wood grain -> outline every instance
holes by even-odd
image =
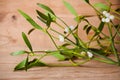
[[[9,54],[9,52],[1,52],[0,63],[0,80],[62,80],[60,79],[65,80],[97,80],[95,79],[100,80],[104,79],[107,80],[119,80],[120,78],[120,67],[115,66],[102,63],[100,63],[96,61],[92,61],[80,66],[81,67],[41,67],[29,69],[28,72],[23,71],[13,72],[13,69],[17,62],[19,62],[24,56],[15,57],[11,57]],[[58,62],[54,59],[50,57],[49,57],[46,59],[45,60],[50,63],[58,64],[60,62]],[[50,61],[47,60],[49,59]],[[65,61],[64,63],[66,63]]]
[[[32,1],[28,0],[0,0],[0,47],[0,80],[104,80],[120,80],[120,67],[115,66],[97,62],[98,61],[92,61],[85,64],[79,67],[45,67],[33,68],[28,71],[29,72],[21,71],[17,72],[13,72],[13,69],[18,62],[22,60],[26,56],[18,56],[14,57],[10,55],[11,52],[19,50],[23,50],[23,49],[27,50],[26,46],[23,41],[21,36],[21,32],[23,32],[27,33],[28,30],[31,29],[32,26],[19,14],[17,10],[20,9],[24,11],[29,14],[32,18],[42,26],[44,26],[42,23],[37,20],[35,10],[36,9],[42,10],[36,5],[37,2],[45,4],[49,6],[54,10],[57,15],[63,19],[70,25],[75,25],[75,23],[73,19],[73,17],[69,12],[64,6],[62,2],[62,0],[30,0]],[[33,32],[29,37],[32,44],[35,50],[41,49],[40,50],[50,49],[54,49],[54,47],[51,42],[51,41],[48,37],[48,36],[41,32],[37,30],[38,31]],[[72,0],[66,0],[68,1],[73,5],[79,14],[84,15],[92,15],[96,13],[84,2],[79,0],[74,1]],[[59,63],[52,57],[48,57],[44,59],[44,60],[49,63]],[[87,18],[94,24],[97,25],[98,21],[95,15],[94,17]],[[120,7],[120,1],[118,0],[111,0],[115,5],[113,6],[114,8],[119,7]],[[91,0],[92,3],[98,2],[101,0]],[[80,36],[84,39],[87,39],[83,36],[87,36],[85,34]],[[60,30],[55,26],[57,25],[53,25],[57,31],[58,30]],[[84,32],[80,31],[79,32],[81,32],[78,34],[82,34]],[[103,2],[105,2],[105,0],[100,1]],[[81,25],[82,26],[84,23]]]
[[[24,58],[25,56],[14,57],[9,55],[9,51],[7,52],[1,51],[0,54],[1,52],[0,63],[0,80],[62,80],[60,79],[65,80],[97,80],[95,79],[100,80],[104,79],[107,80],[119,80],[120,78],[120,67],[115,66],[102,63],[100,63],[96,61],[92,61],[80,66],[81,67],[41,67],[29,69],[28,72],[23,71],[13,72],[13,69],[17,62],[18,62]],[[57,62],[54,58],[50,57],[46,57],[48,58],[43,60],[49,63],[52,63],[57,64],[60,62]],[[65,61],[64,63],[66,63]]]

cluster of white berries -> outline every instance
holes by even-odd
[[[69,26],[69,28],[67,27],[64,29],[64,32],[69,33],[70,30],[74,30],[75,28],[74,26]],[[59,40],[60,42],[64,42],[64,36],[61,35],[59,35]],[[69,30],[69,29],[71,29]]]
[[[86,55],[90,58],[94,57],[92,56],[94,55],[90,52],[89,51],[87,52],[82,51],[80,54],[84,56],[84,55],[88,54]]]
[[[105,23],[111,22],[109,21],[115,19],[113,18],[115,17],[106,11],[103,11],[103,15],[106,16],[102,18],[102,22],[107,22]]]

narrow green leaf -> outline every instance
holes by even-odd
[[[101,22],[98,28],[99,32],[99,33],[103,30],[104,26],[105,23],[103,22]]]
[[[19,50],[21,51],[17,51],[10,54],[13,56],[24,54],[27,52],[23,50]]]
[[[72,50],[68,49],[64,50],[63,50],[59,53],[63,55],[64,55],[66,59],[70,59],[73,58],[74,55]]]
[[[73,19],[79,23],[80,22],[83,20],[84,20],[85,16],[77,16]]]
[[[119,15],[120,12],[120,8],[118,8],[114,11],[118,12],[119,16],[120,14]]]
[[[14,68],[15,71],[20,70],[24,70],[26,62],[26,59],[22,61]]]
[[[101,22],[94,36],[95,36],[99,34],[100,34],[104,27],[104,24],[106,23],[102,22]]]
[[[26,59],[25,66],[25,67],[26,72],[28,70],[28,66],[29,58],[29,54]]]
[[[48,65],[42,62],[37,59],[36,58],[29,62],[28,61],[28,56],[27,58],[19,63],[14,69],[15,71],[20,70],[26,70],[26,71],[30,68],[40,66],[40,67],[47,66],[48,66]]]
[[[89,3],[89,0],[83,0],[88,3]]]
[[[115,65],[116,64],[118,63],[107,60],[104,60],[100,58],[92,58],[95,60],[106,63]]]
[[[53,9],[51,9],[47,6],[43,4],[39,3],[37,3],[38,6],[42,8],[51,13],[55,16],[54,12],[51,10]]]
[[[86,30],[88,27],[88,25],[85,25],[83,28],[83,30]]]
[[[29,62],[28,68],[37,67],[38,66],[43,67],[48,65],[42,62],[38,60],[40,59],[35,59],[37,58],[33,59],[33,60]]]
[[[109,10],[109,6],[105,5],[107,4],[100,3],[96,3],[93,5],[95,8],[99,8],[101,10]]]
[[[58,47],[61,49],[62,49],[70,45],[69,43],[65,43],[60,46]]]
[[[47,21],[38,16],[36,17],[41,21],[46,24],[47,22]]]
[[[51,15],[48,13],[46,15],[41,12],[37,10],[36,10],[40,18],[39,19],[43,22],[49,27],[51,23],[52,22],[53,22]]]
[[[49,28],[52,21],[51,15],[48,13],[48,16],[47,25]]]
[[[97,53],[102,55],[106,55],[106,51],[105,53],[104,50],[100,49],[88,48],[91,50]]]
[[[56,19],[57,17],[51,13],[47,11],[44,13],[47,15],[49,14],[50,15],[51,19],[53,22],[57,20]],[[48,16],[48,17],[49,17],[49,16]]]
[[[36,29],[34,28],[33,28],[28,31],[28,35],[29,35]]]
[[[63,1],[63,2],[66,7],[73,15],[78,16],[77,12],[75,10],[72,6],[72,5],[65,1]]]
[[[109,58],[106,56],[100,54],[91,50],[88,51],[100,57],[110,61],[115,62],[115,61],[110,58]]]
[[[28,15],[22,11],[20,10],[18,10],[21,15],[31,24],[34,28],[41,30],[43,30],[41,26],[40,26]]]
[[[24,40],[24,41],[29,49],[30,49],[31,53],[33,50],[29,40],[24,32],[22,32],[22,36]]]
[[[63,43],[65,44],[60,45],[58,48],[62,50],[68,49],[68,47],[72,46],[68,43]]]
[[[90,25],[86,30],[86,34],[90,34],[89,33],[92,27]]]
[[[61,52],[57,51],[56,52],[52,52],[51,55],[55,57],[59,60],[65,60],[67,58],[63,55],[59,53]]]
[[[49,19],[48,18],[46,15],[41,12],[37,10],[36,11],[39,16],[40,17],[45,20]]]

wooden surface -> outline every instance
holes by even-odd
[[[22,71],[14,72],[12,71],[14,66],[16,65],[16,63],[20,61],[23,57],[24,56],[15,57],[11,57],[9,54],[9,52],[1,52],[0,63],[0,80],[62,80],[60,79],[65,80],[104,80],[102,79],[107,80],[120,80],[120,67],[115,66],[111,65],[109,65],[93,61],[91,62],[86,63],[85,65],[81,65],[80,67],[40,67],[29,69],[28,72]],[[49,63],[54,63],[58,64],[58,62],[56,62],[56,60],[50,57],[45,61],[51,62]],[[52,61],[48,61],[48,59],[50,60]]]
[[[70,25],[75,25],[75,21],[74,23],[72,19],[73,17],[67,10],[64,6],[62,2],[62,0],[22,0],[0,0],[0,80],[104,80],[120,80],[120,67],[109,65],[93,61],[85,64],[80,67],[45,67],[33,68],[28,71],[29,72],[21,71],[17,72],[13,72],[13,69],[16,64],[26,56],[20,56],[14,57],[10,55],[11,52],[24,49],[28,50],[27,49],[21,37],[21,32],[27,32],[32,26],[19,14],[17,10],[20,9],[24,11],[30,15],[34,20],[42,25],[36,18],[35,9],[37,9],[41,10],[37,5],[36,7],[36,3],[43,3],[49,6],[54,10],[56,14],[62,18]],[[47,36],[41,32],[37,31],[35,31],[29,37],[32,44],[35,50],[41,49],[39,50],[48,49],[53,49],[54,47],[51,42],[48,36]],[[77,12],[82,15],[90,15],[95,14],[93,10],[84,2],[79,0],[68,0],[74,7],[75,5],[75,9],[79,11]],[[47,57],[49,58],[44,60],[51,63],[57,63],[56,59],[55,59],[51,57]],[[116,5],[112,7],[119,7],[120,1],[118,0],[110,0]],[[96,17],[93,17],[89,18],[93,24],[98,25],[94,22],[97,22],[97,18]],[[96,2],[100,2],[98,1],[104,2],[104,0],[91,0],[91,2],[95,3]],[[84,34],[82,34],[81,37],[86,39]],[[81,35],[82,31],[79,31],[80,33]]]

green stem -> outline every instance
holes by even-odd
[[[97,31],[97,28],[93,25],[90,23],[89,22],[86,18],[84,21],[88,23],[88,25],[93,26]],[[101,34],[106,37],[108,37],[106,34],[101,31]]]
[[[57,17],[64,25],[68,26],[61,18]]]
[[[119,37],[120,37],[120,31],[119,33],[120,26],[119,24],[117,29],[114,27],[115,30]],[[114,34],[114,36],[115,36],[115,35]]]
[[[120,15],[120,13],[119,13],[116,11],[112,9],[110,10],[118,15]]]
[[[76,62],[71,59],[69,61],[73,64],[71,65],[78,66],[79,66],[91,60],[89,59],[88,59],[82,62]]]
[[[47,66],[50,67],[78,67],[76,65],[70,64],[58,64],[52,63],[54,64],[48,63],[47,62]]]
[[[96,12],[96,13],[99,18],[99,15],[102,15],[93,5],[89,4]]]
[[[57,34],[62,35],[62,36],[73,44],[76,45],[73,41],[68,38],[59,32],[51,28],[50,30],[57,33]]]
[[[59,50],[58,46],[57,45],[52,37],[49,33],[50,32],[46,31],[48,35],[57,49]]]
[[[120,64],[120,59],[116,49],[114,43],[114,38],[113,38],[111,26],[110,26],[108,22],[108,27],[110,36],[111,46],[115,56],[117,58],[118,64],[119,66]]]
[[[60,28],[64,29],[64,27],[63,26],[56,22],[53,23],[57,24]]]
[[[105,59],[114,63],[115,63],[117,62],[105,56],[98,53],[91,50],[90,50],[83,48],[82,49],[87,52],[88,52],[88,51],[100,57]]]
[[[47,66],[50,67],[77,67],[89,61],[90,60],[84,60],[86,61],[75,63],[77,62],[72,62],[72,64],[54,64],[48,63]],[[71,61],[70,60],[70,62],[71,62]]]
[[[40,60],[48,54],[47,52],[46,54],[45,54],[39,57],[41,58],[37,59]]]
[[[61,18],[57,17],[65,26],[66,24],[66,27],[68,27],[70,31],[70,33],[65,37],[68,37],[71,33],[74,38],[74,36],[73,31],[75,30],[72,31],[69,27]],[[78,27],[80,22],[78,23],[77,24],[77,29]]]
[[[105,60],[97,58],[92,58],[95,60],[106,63],[114,65],[118,64],[116,62],[108,61],[110,60]]]

